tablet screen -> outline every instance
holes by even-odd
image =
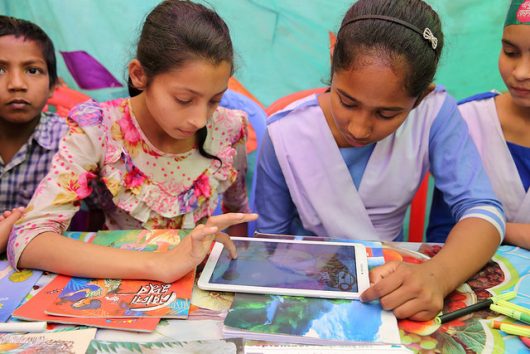
[[[291,289],[300,289],[347,292],[358,292],[355,252],[353,245],[340,245],[301,243],[256,242],[245,240],[234,240],[238,253],[238,258],[233,260],[229,256],[228,251],[224,248],[209,281],[211,283]]]

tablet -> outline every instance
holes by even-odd
[[[237,248],[238,259],[231,259],[228,252],[221,243],[216,242],[198,281],[199,288],[206,290],[298,296],[330,298],[357,299],[369,285],[368,269],[366,251],[363,245],[345,242],[292,240],[284,239],[268,239],[237,237],[231,237]]]

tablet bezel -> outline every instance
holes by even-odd
[[[319,241],[297,240],[245,237],[230,237],[235,241],[261,242],[292,243],[290,244],[301,243],[320,244],[352,247],[354,251],[356,263],[356,272],[358,291],[356,292],[303,289],[294,289],[244,285],[213,283],[209,282],[224,247],[222,243],[216,242],[200,276],[197,283],[199,288],[204,290],[213,291],[235,292],[298,296],[345,299],[358,299],[363,291],[369,287],[369,274],[366,250],[364,245],[358,243],[334,241]]]

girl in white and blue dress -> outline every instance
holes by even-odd
[[[431,261],[418,265],[392,262],[375,269],[371,275],[373,285],[361,295],[363,301],[380,300],[383,308],[393,310],[397,317],[424,320],[432,319],[441,310],[444,297],[487,262],[503,238],[505,226],[502,207],[493,192],[479,157],[453,99],[441,88],[432,83],[443,45],[443,37],[438,15],[422,0],[360,0],[349,9],[341,24],[333,57],[331,85],[327,92],[300,100],[270,118],[257,169],[256,209],[260,215],[257,227],[259,231],[273,233],[314,234],[336,238],[379,240],[399,240],[406,210],[428,169],[436,177],[440,188],[451,202],[459,221],[452,230],[445,246]]]
[[[507,220],[505,241],[509,243],[530,249],[530,65],[530,1],[517,0],[512,2],[504,27],[501,52],[499,59],[499,71],[509,91],[502,94],[492,92],[476,95],[461,102],[459,108],[469,127],[470,133],[478,149],[493,187],[504,208]],[[440,190],[435,188],[427,237],[429,241],[443,242],[456,221]],[[445,199],[450,205],[451,200]]]

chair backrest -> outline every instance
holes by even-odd
[[[411,203],[409,211],[409,217],[404,228],[404,234],[408,236],[407,242],[423,242],[425,239],[425,232],[427,225],[426,221],[429,215],[432,196],[433,187],[431,175],[427,173],[421,183]]]
[[[65,118],[68,114],[71,109],[76,105],[86,101],[90,99],[91,97],[79,91],[70,88],[65,85],[59,85],[55,87],[52,95],[47,102],[47,107],[43,110],[47,111],[51,105],[55,108],[55,112],[60,116]]]
[[[325,92],[324,91],[328,88],[324,87],[316,88],[304,90],[292,93],[286,96],[282,97],[275,101],[269,106],[265,110],[267,116],[270,116],[286,107],[291,103],[295,101],[313,94]]]

